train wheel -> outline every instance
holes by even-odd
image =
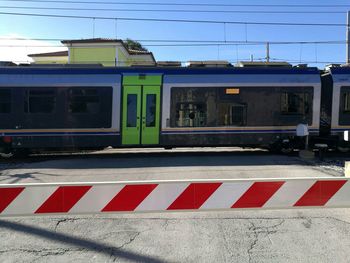
[[[337,146],[337,150],[342,153],[346,153],[350,151],[350,148],[345,146]]]
[[[289,143],[275,143],[271,145],[270,144],[269,151],[272,153],[278,153],[289,154],[293,152],[294,150],[293,146]]]
[[[0,157],[3,158],[9,158],[13,157],[13,153],[11,152],[9,153],[0,153]]]
[[[282,145],[282,146],[280,151],[284,154],[291,154],[294,150],[294,148],[289,144],[285,144],[287,145]]]
[[[25,149],[19,149],[12,152],[12,153],[15,158],[25,158],[29,156],[31,152],[29,151],[31,150]]]
[[[13,157],[14,154],[13,153],[12,149],[9,147],[3,147],[5,148],[1,148],[0,157],[3,158],[9,158]]]

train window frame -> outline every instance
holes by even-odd
[[[146,118],[145,123],[146,127],[156,127],[157,119],[157,99],[158,99],[156,94],[147,94],[146,97]]]
[[[310,96],[310,93],[304,90],[295,90],[297,91],[290,90],[286,90],[282,89],[280,93],[280,104],[281,114],[284,115],[295,115],[293,116],[299,115],[297,116],[307,115],[310,113],[310,109],[309,107],[307,111],[305,105],[308,104],[312,101],[312,96]],[[301,104],[302,106],[302,111],[293,112],[284,110],[283,99],[284,96],[288,94],[298,95],[302,95],[302,100],[303,100]],[[289,100],[287,99],[286,99],[287,101]]]
[[[218,95],[217,90],[218,87],[208,86],[190,86],[186,87],[182,86],[172,86],[170,90],[170,111],[173,115],[170,119],[170,127],[175,128],[195,128],[212,127],[211,123],[213,115],[208,116],[208,105],[206,100],[211,97],[212,98],[214,97],[216,103]],[[182,110],[187,111],[183,114],[182,125],[181,123],[180,116],[181,104],[184,105]]]
[[[69,114],[76,115],[97,115],[101,113],[101,96],[99,92],[97,87],[70,87],[67,91],[67,111]],[[87,111],[81,112],[74,112],[71,107],[73,99],[72,101],[73,96],[74,97],[96,97],[98,98],[97,102],[98,106],[97,107],[97,111],[91,112]],[[93,95],[74,95],[73,92],[78,90],[95,90],[97,94]],[[86,109],[88,109],[88,106],[86,105]],[[87,105],[87,102],[85,102],[86,103]]]
[[[55,87],[27,87],[29,88],[25,88],[23,96],[23,109],[25,114],[32,115],[49,115],[54,114],[56,113],[57,103],[57,88]],[[33,111],[31,108],[32,100],[36,98],[40,98],[38,99],[45,98],[45,99],[41,100],[47,103],[48,102],[47,98],[52,98],[52,107],[51,111]],[[52,95],[35,94],[31,94],[31,92],[35,93],[36,92],[40,92],[38,91],[46,93],[50,91]],[[37,106],[38,105],[34,103],[34,105],[36,105]]]
[[[346,114],[350,114],[350,90],[348,89],[346,89],[341,92],[342,96],[341,96],[342,101],[341,102],[342,112]],[[348,100],[348,103],[346,103],[346,100]],[[346,107],[347,106],[349,107]]]
[[[128,95],[127,93],[127,101],[126,112],[127,110],[126,117],[126,127],[129,128],[136,128],[138,123],[137,118],[138,120],[137,107],[138,107],[137,102],[138,94],[129,93]]]
[[[0,114],[2,115],[11,114],[12,112],[12,104],[13,106],[12,99],[12,90],[9,88],[0,88]],[[1,97],[1,92],[4,91],[8,91],[9,93],[9,101],[3,100]],[[9,111],[5,112],[6,111],[1,111],[3,103],[4,104],[9,104]]]
[[[247,119],[248,107],[247,103],[237,102],[229,101],[231,102],[225,101],[218,101],[217,104],[217,116],[218,114],[217,122],[217,126],[215,127],[242,127],[247,126]],[[234,108],[239,108],[242,110],[241,115],[241,119],[242,119],[240,123],[236,122],[238,114],[233,113]],[[224,115],[224,123],[229,121],[229,124],[220,124],[222,120],[222,119],[219,118]],[[221,110],[225,107],[229,109],[228,113],[226,110],[227,114],[222,115],[225,111]]]
[[[200,127],[206,127],[207,121],[207,117],[205,112],[208,111],[204,102],[197,101],[193,101],[191,102],[180,102],[176,103],[176,109],[175,107],[176,113],[176,118],[175,122],[177,127],[181,128],[182,127],[189,127],[193,128]],[[183,118],[182,122],[189,122],[189,125],[181,125],[177,124],[180,123],[180,119],[177,118],[178,115],[180,115],[181,105],[187,106],[192,105],[196,106],[196,108],[190,109],[191,108],[188,109],[184,107],[183,111],[188,112],[188,117]],[[197,112],[198,112],[198,106],[200,106],[203,110],[202,111],[204,112],[205,116],[201,116],[195,120]],[[205,125],[197,125],[195,124],[199,122],[204,121]],[[192,127],[191,124],[191,120],[193,123]],[[186,115],[186,114],[187,113],[183,114]]]

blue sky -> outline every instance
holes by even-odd
[[[0,37],[14,36],[28,38],[80,39],[84,38],[99,37],[144,40],[187,40],[210,41],[223,41],[226,36],[226,41],[243,41],[247,39],[251,41],[308,41],[345,40],[346,27],[311,27],[247,25],[247,35],[245,25],[226,25],[225,30],[222,24],[199,24],[160,22],[124,21],[118,21],[116,31],[116,22],[112,20],[86,19],[52,18],[0,15]],[[137,5],[120,5],[49,3],[38,3],[7,1],[0,1],[0,12],[56,14],[91,16],[150,18],[235,21],[274,22],[331,23],[346,23],[346,8],[312,8],[232,7],[157,6]],[[239,45],[231,46],[161,47],[149,46],[148,49],[153,52],[157,60],[177,60],[181,61],[196,60],[228,60],[232,62],[239,60],[248,60],[252,54],[255,59],[261,59],[265,57],[265,45]],[[270,56],[274,59],[286,59],[295,63],[302,62],[345,62],[345,44],[327,45],[321,44],[271,45]],[[144,12],[129,12],[71,11],[31,10],[7,9],[3,6],[24,7],[63,7],[86,8],[181,9],[214,10],[256,10],[295,11],[343,11],[343,14],[255,14],[233,13],[174,13]],[[288,0],[280,1],[271,0],[261,1],[254,0],[240,1],[232,0],[210,1],[205,2],[197,0],[186,1],[173,0],[169,1],[156,1],[167,3],[255,4],[325,4],[336,5],[349,3],[343,0],[295,1]],[[2,46],[0,50],[0,61],[5,54],[7,59],[16,56],[17,51],[14,47],[6,48]],[[58,46],[60,42],[52,42],[40,41],[33,44]],[[43,47],[35,49],[27,49],[28,53],[48,50]],[[308,63],[321,67],[325,65],[322,63]],[[153,1],[139,0],[130,2],[157,2]],[[1,39],[3,46],[10,42]],[[141,41],[145,46],[150,42]],[[108,0],[117,2],[119,0]]]

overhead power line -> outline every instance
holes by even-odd
[[[223,43],[225,42],[215,43],[177,43],[155,44],[143,44],[143,46],[148,47],[205,47],[228,46],[264,46],[268,42],[247,42],[241,41],[239,42],[231,42]],[[328,45],[345,44],[345,41],[335,42],[273,42],[269,42],[270,45],[299,45],[303,44],[308,45]],[[40,48],[47,47],[56,47],[62,48],[65,46],[61,45],[34,44],[33,43],[27,44],[1,44],[0,42],[0,47],[42,47]],[[95,45],[89,45],[89,47],[99,47],[101,46]],[[78,44],[74,47],[80,47]]]
[[[194,40],[188,39],[135,39],[135,41],[145,43],[164,43],[160,45],[176,45],[184,43],[192,45],[200,44],[221,45],[231,45],[242,44],[246,45],[253,44],[264,45],[267,43],[274,45],[281,45],[304,44],[344,44],[348,43],[344,40],[331,40],[309,41],[281,41],[259,40],[254,41],[234,40],[200,40],[192,39]],[[27,39],[23,38],[5,37],[0,37],[0,41],[10,41],[8,40],[17,41],[61,41],[68,38],[35,38]],[[169,44],[163,44],[167,42]],[[148,46],[153,44],[147,44]]]
[[[67,11],[87,11],[110,12],[147,12],[170,13],[238,13],[261,14],[346,14],[346,11],[289,11],[257,10],[201,10],[195,9],[197,10],[181,9],[142,9],[120,8],[85,8],[63,7],[40,7],[18,6],[0,6],[0,9],[11,9],[34,10],[44,10]]]
[[[158,22],[167,22],[190,23],[198,23],[215,24],[219,24],[226,25],[224,24],[247,25],[255,25],[278,26],[317,26],[344,27],[348,25],[342,23],[305,23],[283,22],[261,22],[239,21],[230,21],[208,20],[201,20],[179,19],[171,19],[149,18],[140,18],[118,17],[113,17],[91,16],[64,15],[54,14],[47,14],[25,13],[1,12],[0,11],[0,15],[9,15],[22,16],[41,17],[62,18],[85,19],[94,19],[107,20],[130,21]]]
[[[53,3],[76,4],[95,4],[102,5],[100,4],[107,5],[136,5],[159,6],[194,6],[199,7],[197,6],[206,7],[270,7],[268,8],[275,7],[285,7],[292,8],[296,7],[301,8],[309,7],[314,8],[333,8],[331,7],[338,8],[340,7],[349,9],[350,5],[342,4],[333,5],[327,4],[297,4],[293,5],[289,4],[223,4],[201,3],[176,3],[154,2],[125,2],[103,1],[85,1],[63,0],[1,0],[4,2],[19,2],[42,3]]]

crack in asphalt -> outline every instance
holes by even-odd
[[[312,224],[312,220],[313,219],[304,217],[300,219],[304,219],[306,221],[301,223],[306,227],[304,228],[309,228],[307,229],[311,228]]]
[[[167,230],[167,227],[168,229],[170,219],[164,219],[164,225],[162,227],[165,229],[163,230]]]
[[[69,222],[74,222],[78,220],[80,220],[80,218],[63,218],[65,219],[61,219],[57,220],[56,225],[55,223],[54,231],[57,232],[57,230],[58,226],[62,223]]]
[[[140,231],[135,231],[133,236],[129,236],[129,240],[125,242],[121,245],[116,248],[118,249],[122,249],[127,246],[131,244],[141,233],[148,231],[149,230],[145,230],[145,231],[138,232]],[[118,258],[113,251],[113,249],[110,256],[112,258],[113,258],[112,262],[116,262],[118,259]]]
[[[68,252],[74,252],[83,251],[86,249],[80,248],[64,248],[44,249],[36,249],[22,248],[18,248],[16,249],[12,249],[0,250],[0,254],[8,253],[25,252],[23,253],[33,254],[36,258],[31,262],[36,262],[38,257],[57,256],[61,256],[67,253]]]
[[[249,231],[253,231],[254,238],[253,242],[252,242],[247,250],[248,257],[248,261],[251,262],[252,262],[252,256],[253,252],[252,251],[256,245],[258,241],[258,233],[256,231],[256,227],[254,223],[250,221],[251,227],[248,228]],[[249,232],[247,232],[248,234],[248,238],[250,238]]]
[[[269,236],[269,235],[277,233],[277,228],[282,225],[285,221],[285,219],[281,218],[280,217],[281,222],[271,226],[256,226],[253,221],[249,220],[249,222],[251,225],[248,229],[248,230],[253,232],[254,238],[250,245],[249,246],[248,250],[247,248],[248,260],[250,262],[252,262],[253,249],[254,249],[258,242],[261,235],[262,235],[263,233],[264,237],[268,237],[271,242],[272,242]],[[249,232],[247,232],[248,234],[248,238],[250,238]]]
[[[337,218],[333,217],[322,217],[324,218],[331,219],[339,222],[342,223],[349,225],[350,225],[350,222]]]

